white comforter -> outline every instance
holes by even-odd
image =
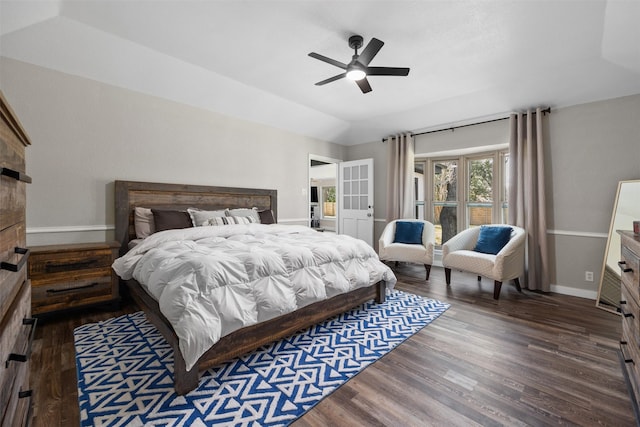
[[[396,279],[392,271],[380,261],[374,250],[364,242],[348,236],[317,232],[304,226],[248,224],[189,228],[155,233],[113,263],[113,268],[120,277],[127,280],[135,277],[158,302],[162,312],[172,325],[179,339],[179,345],[189,371],[202,354],[222,337],[236,330],[295,310],[317,301],[383,280],[389,289],[395,285]]]

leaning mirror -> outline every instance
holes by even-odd
[[[621,292],[620,271],[618,264],[621,258],[620,247],[620,236],[616,230],[631,230],[633,226],[633,221],[640,219],[640,180],[619,181],[617,193],[611,220],[604,260],[596,304],[599,308],[614,312],[619,312]]]

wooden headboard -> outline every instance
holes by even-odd
[[[116,222],[115,227],[116,240],[121,244],[120,254],[127,252],[129,241],[136,238],[134,223],[134,208],[139,207],[163,209],[185,210],[189,208],[199,208],[205,210],[212,210],[256,207],[261,210],[271,209],[277,221],[277,190],[225,187],[181,184],[156,183],[127,181],[115,181]]]

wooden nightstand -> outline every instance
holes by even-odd
[[[120,245],[117,241],[105,242],[38,246],[29,248],[31,253],[28,263],[28,272],[32,288],[32,314],[37,315],[67,309],[107,303],[116,305],[120,302],[119,289],[119,281],[111,267],[112,263],[118,256]]]

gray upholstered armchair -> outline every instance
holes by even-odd
[[[381,260],[386,261],[406,262],[424,264],[426,271],[426,280],[430,279],[429,278],[431,266],[433,263],[433,256],[435,241],[435,228],[433,224],[427,221],[414,219],[402,219],[389,222],[385,228],[379,240],[379,256]],[[398,222],[420,223],[423,226],[421,236],[417,237],[415,242],[411,243],[396,242],[396,227]]]
[[[507,243],[495,254],[479,252],[475,250],[481,228],[477,227],[464,230],[442,245],[442,263],[445,269],[446,284],[450,286],[452,269],[474,273],[478,275],[478,281],[483,276],[494,280],[494,300],[499,298],[502,282],[509,280],[514,280],[517,291],[521,291],[519,278],[524,272],[524,261],[526,234],[524,229],[514,226],[508,226],[512,229]],[[505,226],[502,224],[496,224],[490,226]]]

